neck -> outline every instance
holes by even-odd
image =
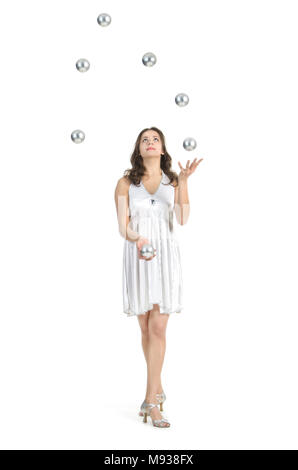
[[[146,163],[144,164],[145,168],[145,171],[146,175],[151,176],[155,176],[160,175],[162,174],[162,170],[160,166],[160,161],[156,162],[157,161],[151,161],[153,162],[147,161],[150,159],[146,159]],[[156,160],[155,158],[154,160]]]

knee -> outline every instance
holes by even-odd
[[[149,311],[144,315],[139,315],[138,318],[141,331],[142,336],[143,338],[147,338],[149,335],[148,323],[149,315]]]
[[[165,337],[165,327],[164,322],[157,320],[159,319],[154,319],[154,320],[150,322],[149,333],[149,334],[159,338],[162,339]]]
[[[143,338],[148,338],[149,336],[149,330],[148,323],[141,326],[141,333]]]

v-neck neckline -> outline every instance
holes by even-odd
[[[161,184],[163,180],[164,174],[163,170],[161,170],[162,172],[161,179],[159,185],[157,189],[154,193],[150,193],[146,188],[143,183],[141,179],[141,183],[146,192],[151,196],[153,196],[157,193],[160,188]]]

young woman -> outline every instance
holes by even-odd
[[[164,359],[166,342],[166,326],[171,313],[179,313],[183,309],[182,292],[182,273],[179,246],[174,232],[173,217],[174,212],[179,225],[185,225],[189,215],[189,204],[187,179],[195,170],[202,159],[195,159],[189,166],[189,159],[184,169],[178,161],[181,170],[179,176],[171,169],[172,160],[166,148],[163,132],[155,127],[142,129],[138,137],[130,160],[132,168],[124,172],[124,176],[118,180],[115,192],[115,200],[120,234],[125,238],[123,256],[123,311],[129,316],[137,316],[141,330],[143,349],[147,365],[147,387],[145,399],[142,404],[139,414],[144,417],[143,421],[147,423],[147,414],[151,417],[154,426],[169,427],[171,423],[161,416],[162,405],[166,398],[161,383],[161,372]],[[154,249],[153,255],[149,258],[142,256],[141,251],[142,245],[149,243]]]

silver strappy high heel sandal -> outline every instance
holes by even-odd
[[[159,402],[160,406],[160,411],[164,411],[163,408],[163,404],[166,399],[166,396],[164,392],[163,392],[159,394],[156,394],[156,397]],[[141,411],[143,405],[145,401],[146,400],[144,400],[140,408],[139,415],[142,416],[143,416],[143,411]]]
[[[170,427],[170,424],[168,420],[164,418],[160,419],[154,419],[152,418],[150,413],[153,407],[158,407],[158,404],[155,404],[147,403],[145,400],[142,405],[141,411],[142,411],[144,415],[143,422],[146,423],[147,423],[147,416],[149,415],[151,418],[153,426],[160,427]]]
[[[160,393],[162,394],[156,394],[157,400],[159,401],[160,405],[160,411],[163,411],[163,404],[166,399],[166,396],[164,392]]]

